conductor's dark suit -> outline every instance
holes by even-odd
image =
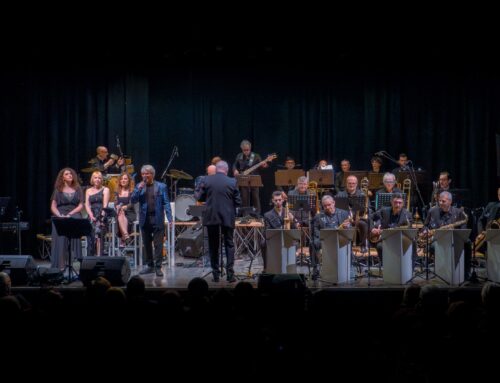
[[[211,264],[214,280],[218,281],[220,273],[219,266],[219,247],[220,233],[223,237],[227,260],[226,266],[227,272],[227,281],[234,281],[234,250],[233,233],[235,225],[236,207],[241,206],[241,199],[239,191],[236,185],[236,180],[227,176],[223,173],[218,172],[214,175],[206,178],[200,194],[200,201],[206,201],[206,207],[203,214],[203,225],[207,227],[208,235]]]

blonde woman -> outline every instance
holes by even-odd
[[[54,187],[54,191],[51,198],[51,213],[57,217],[70,217],[81,218],[81,211],[83,208],[83,192],[79,184],[75,170],[71,168],[63,168],[57,175]],[[63,271],[68,261],[68,238],[64,236],[59,236],[54,224],[52,222],[52,239],[51,262],[51,267],[56,268]],[[80,239],[71,239],[71,251],[73,255],[73,259],[81,259],[82,255],[81,243]]]
[[[92,222],[93,232],[89,240],[89,249],[90,255],[102,255],[103,251],[103,240],[105,232],[105,226],[103,222],[105,215],[104,208],[107,208],[110,196],[109,188],[105,187],[103,184],[103,176],[101,172],[97,171],[92,173],[90,181],[91,187],[86,190],[85,203],[85,207],[90,221]]]
[[[129,238],[133,223],[136,219],[136,214],[134,206],[131,202],[131,196],[134,186],[131,176],[127,173],[122,173],[119,178],[118,188],[116,193],[115,200],[119,230],[119,236],[121,237],[120,246],[124,246],[127,242]]]

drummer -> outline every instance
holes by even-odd
[[[103,175],[110,174],[121,174],[121,168],[125,163],[124,158],[120,158],[114,154],[109,155],[108,149],[104,146],[98,146],[96,149],[96,157],[92,158],[89,162],[93,167],[100,171]]]

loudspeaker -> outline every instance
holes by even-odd
[[[25,285],[31,283],[34,279],[36,275],[36,265],[31,255],[0,255],[0,271],[3,271],[9,274],[11,279],[12,285]]]
[[[86,287],[93,280],[101,276],[105,278],[114,286],[122,286],[126,284],[130,278],[131,272],[130,266],[127,257],[91,256],[83,257],[80,269],[80,279]]]
[[[198,257],[202,256],[203,242],[203,231],[204,231],[202,226],[196,226],[186,230],[180,234],[177,238],[177,242],[180,255],[184,257]]]

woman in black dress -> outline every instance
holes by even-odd
[[[51,213],[57,217],[70,217],[81,218],[81,211],[83,208],[83,193],[78,181],[78,178],[75,171],[70,168],[64,168],[58,173],[54,187],[54,191],[51,198]],[[52,223],[52,238],[51,261],[51,267],[56,268],[63,271],[68,262],[68,238],[64,236],[59,236],[55,227],[54,223]],[[71,250],[73,259],[82,259],[81,239],[71,239]]]
[[[92,174],[90,181],[91,187],[86,190],[85,207],[93,228],[93,232],[90,238],[88,247],[90,255],[103,255],[103,240],[106,229],[104,220],[105,216],[104,208],[107,208],[110,195],[109,188],[103,186],[103,177],[101,172],[97,171]]]
[[[119,236],[121,237],[120,246],[125,246],[130,237],[130,233],[132,229],[133,224],[136,219],[136,212],[134,206],[130,201],[132,192],[134,187],[131,177],[128,173],[122,173],[119,178],[119,182],[115,198],[115,204],[117,212],[117,217],[119,229]]]

